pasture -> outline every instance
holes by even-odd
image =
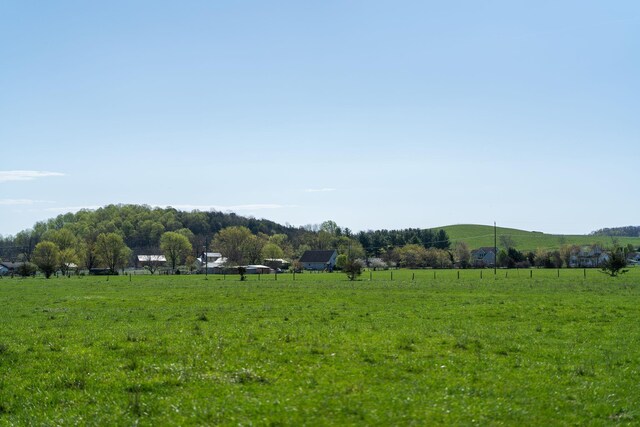
[[[235,276],[140,276],[15,279],[0,279],[0,425],[347,425],[506,424],[510,425],[639,424],[640,418],[640,268],[616,279],[592,270],[564,270],[513,270],[484,270],[481,280],[479,270],[401,271],[365,272],[359,281],[351,282],[339,273],[268,276],[251,276],[243,283]]]

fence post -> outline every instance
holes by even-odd
[[[457,274],[457,279],[460,279],[460,272],[458,269]]]
[[[368,280],[372,281],[372,272],[370,269],[370,279]]]
[[[482,280],[483,276],[483,272],[484,271],[480,270],[480,277]]]
[[[583,276],[586,280],[586,268],[584,268],[583,271]]]
[[[415,274],[413,271],[412,276],[412,281],[416,280],[415,279]]]
[[[391,281],[393,281],[393,271],[391,271]]]

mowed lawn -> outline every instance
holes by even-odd
[[[163,276],[0,279],[0,425],[350,425],[505,424],[509,425],[640,424],[640,268],[618,278],[610,278],[596,271],[571,270],[529,271],[482,271],[447,271],[400,271],[364,273],[359,281],[349,283],[343,274],[309,274],[251,277],[244,283],[235,276]]]

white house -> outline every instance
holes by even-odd
[[[585,268],[597,267],[609,259],[609,254],[598,246],[593,246],[589,247],[583,247],[578,252],[571,255],[569,263],[570,267],[576,267]]]

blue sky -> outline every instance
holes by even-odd
[[[587,233],[598,228],[639,224],[640,96],[640,1],[368,1],[207,1],[165,2],[161,1],[55,2],[5,1],[0,4],[0,235],[12,234],[60,213],[114,203],[133,203],[201,210],[216,209],[300,226],[331,219],[352,230],[414,227],[427,228],[459,223],[491,224],[554,233]]]

